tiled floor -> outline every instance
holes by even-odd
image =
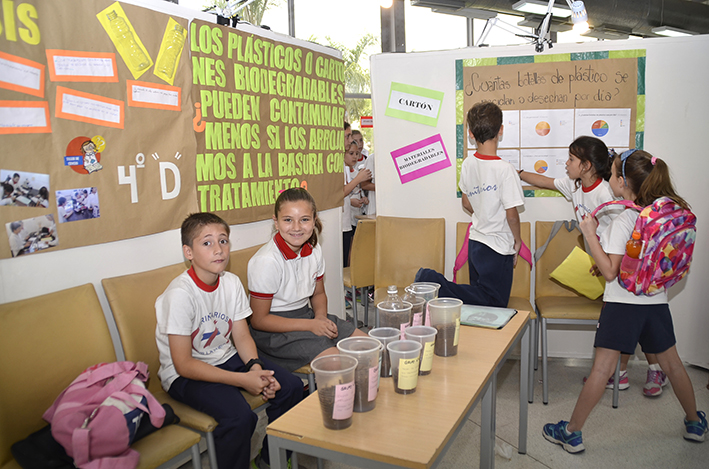
[[[529,405],[528,447],[525,456],[516,452],[518,424],[519,361],[512,359],[502,369],[498,378],[496,434],[499,449],[512,448],[512,458],[508,459],[498,453],[495,458],[495,467],[512,469],[573,468],[589,469],[604,468],[709,468],[709,437],[705,443],[693,443],[683,440],[683,411],[669,384],[656,399],[642,396],[642,387],[645,381],[647,366],[645,362],[632,359],[629,365],[630,389],[620,392],[619,409],[612,409],[612,390],[607,390],[601,401],[591,414],[583,430],[586,451],[576,455],[567,454],[560,446],[551,444],[543,438],[541,428],[546,423],[569,419],[582,386],[582,381],[590,369],[592,360],[570,359],[549,359],[549,405],[542,404],[541,370],[536,371],[535,402]],[[478,467],[480,440],[480,410],[478,405],[439,464],[440,469]],[[709,413],[708,370],[688,365],[687,369],[694,388],[698,409]],[[299,455],[299,465],[308,469],[317,468],[315,459],[305,455]],[[348,465],[324,461],[324,469],[350,469]],[[202,467],[209,468],[205,453]],[[191,463],[182,467],[188,469]]]

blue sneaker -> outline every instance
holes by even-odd
[[[697,414],[700,420],[701,421],[692,421],[684,420],[685,430],[684,439],[690,441],[703,442],[708,430],[708,426],[705,412],[701,411],[698,411]]]
[[[585,450],[582,440],[582,432],[578,430],[568,435],[566,429],[569,422],[561,420],[556,424],[549,423],[543,426],[543,436],[550,442],[561,445],[566,451],[573,454],[581,452]]]

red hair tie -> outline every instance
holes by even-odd
[[[658,157],[652,157],[651,160],[651,164],[654,166],[656,164],[657,158]]]

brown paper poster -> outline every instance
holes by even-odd
[[[608,147],[617,149],[642,148],[644,131],[644,98],[645,50],[629,50],[591,53],[457,60],[457,151],[458,173],[463,159],[474,150],[474,144],[469,141],[466,120],[466,112],[477,102],[490,101],[498,104],[503,111],[503,135],[499,144],[498,155],[518,168],[555,178],[566,176],[564,166],[568,153],[568,146],[576,138],[583,135],[594,136],[604,141]],[[554,195],[549,191],[525,191],[526,196]]]
[[[284,187],[308,185],[322,210],[341,205],[343,93],[342,62],[326,55],[198,21],[192,29],[199,35],[191,39],[188,20],[128,4],[106,0],[3,1],[0,36],[0,171],[4,176],[0,206],[0,222],[10,235],[0,237],[0,258],[11,257],[10,234],[15,245],[39,238],[48,246],[42,252],[114,241],[178,228],[187,214],[198,211],[215,211],[233,224],[270,218],[275,195]],[[25,221],[51,214],[57,225],[50,236],[33,230],[36,224]],[[21,255],[40,250],[22,249]]]
[[[216,212],[231,223],[241,223],[270,218],[273,212],[272,206],[280,191],[292,187],[306,187],[313,195],[320,211],[342,205],[344,93],[342,60],[303,48],[201,21],[193,21],[190,32],[195,105],[197,141],[196,172],[200,210]]]

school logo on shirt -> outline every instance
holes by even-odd
[[[229,343],[230,334],[233,326],[233,322],[227,315],[217,312],[206,314],[203,318],[202,316],[200,327],[191,333],[193,349],[199,353],[205,355],[210,355]]]
[[[483,192],[493,192],[497,191],[497,185],[495,184],[490,184],[486,185],[482,184],[484,185],[479,185],[475,186],[469,191],[467,193],[468,197],[473,196],[481,194]]]

